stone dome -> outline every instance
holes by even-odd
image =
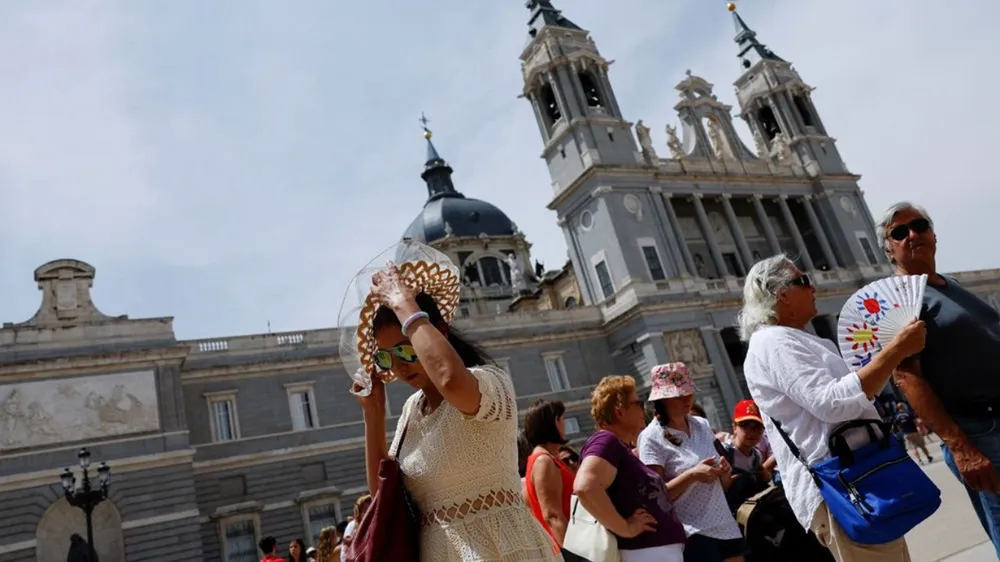
[[[449,234],[456,237],[477,236],[510,236],[514,234],[513,225],[509,217],[497,207],[487,202],[465,197],[459,193],[439,194],[428,200],[422,210],[405,231],[404,238],[408,238],[424,243],[428,243],[445,238]]]

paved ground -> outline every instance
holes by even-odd
[[[926,471],[942,492],[943,501],[940,509],[929,519],[916,528],[906,536],[913,562],[989,562],[998,560],[993,548],[975,515],[964,489],[942,461],[937,444],[928,447],[934,455],[934,463],[926,467]]]

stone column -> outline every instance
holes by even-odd
[[[564,121],[569,125],[574,107],[570,105],[570,101],[567,97],[563,87],[563,83],[558,79],[558,68],[556,72],[548,71],[547,78],[552,89]]]
[[[545,124],[546,122],[546,118],[543,114],[538,102],[537,97],[533,91],[526,96],[531,103],[543,139],[546,143],[550,138],[550,134]]]
[[[714,326],[703,326],[700,330],[709,359],[712,365],[724,399],[727,412],[730,416],[736,404],[742,399],[742,393],[721,336],[721,329]]]
[[[664,236],[666,244],[666,252],[670,263],[665,265],[669,277],[677,277],[685,274],[686,266],[677,243],[676,232],[673,225],[677,222],[669,219],[669,214],[665,207],[664,199],[661,188],[657,186],[649,187],[653,205],[656,211],[654,218]],[[664,222],[665,217],[668,224]]]
[[[606,98],[606,102],[609,106],[609,113],[613,116],[618,117],[622,116],[614,91],[612,87],[605,66],[599,66],[597,72],[598,78],[601,84],[603,92]]]
[[[813,197],[808,195],[803,198],[803,203],[807,217],[819,243],[822,251],[831,269],[838,267],[838,263],[822,225],[820,222],[813,206]]]
[[[701,198],[701,194],[693,194],[691,199],[693,203],[698,221],[716,267],[720,277],[724,277],[729,275],[725,262],[703,205]]]
[[[743,232],[738,222],[738,220],[730,200],[731,194],[723,194],[721,198],[725,216],[734,239],[744,264],[745,271],[744,273],[748,272],[754,263],[751,251],[748,246]]]
[[[787,226],[800,255],[804,269],[808,271],[815,270],[815,267],[809,254],[806,245],[796,224],[793,216],[787,202],[787,195],[780,195],[777,201],[780,211]]]
[[[669,353],[664,342],[663,332],[651,332],[642,335],[636,339],[636,344],[640,346],[647,368],[646,372],[639,373],[641,377],[640,384],[647,386],[651,384],[651,370],[654,366],[670,362]]]
[[[772,255],[776,255],[782,253],[782,251],[769,217],[768,217],[762,203],[762,196],[759,194],[753,194],[752,199],[753,205],[759,221],[763,229],[768,245],[771,249]]]
[[[666,195],[660,198],[663,204],[669,221],[674,231],[676,237],[678,249],[679,250],[685,266],[689,275],[693,276],[697,276],[697,271],[694,265],[693,258],[687,245],[683,230],[680,225],[679,221],[671,202],[670,195]]]

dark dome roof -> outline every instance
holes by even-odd
[[[426,244],[446,237],[446,222],[451,230],[451,234],[456,237],[485,235],[490,236],[513,236],[513,225],[508,216],[496,206],[480,200],[468,198],[454,192],[433,197],[426,203],[422,211],[405,231],[403,236]]]

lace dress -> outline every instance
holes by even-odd
[[[517,466],[517,417],[513,384],[508,374],[497,367],[485,366],[469,370],[478,380],[482,396],[479,411],[473,416],[467,416],[448,403],[443,401],[436,410],[425,416],[421,414],[422,392],[417,392],[408,399],[399,420],[391,450],[395,450],[404,422],[410,420],[399,457],[405,486],[420,512],[421,537],[421,559],[425,562],[546,562],[562,560],[556,545],[528,509],[523,500]]]

